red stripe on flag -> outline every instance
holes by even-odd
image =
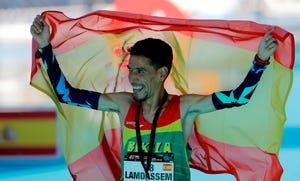
[[[46,118],[44,119],[40,119],[37,121],[43,121],[47,120],[53,121],[48,118],[52,118],[55,119],[56,117],[56,112],[54,111],[20,111],[13,111],[9,112],[0,112],[0,122],[2,118],[9,119],[15,119],[26,120],[26,118]],[[32,121],[34,120],[29,120]]]
[[[68,165],[69,170],[74,180],[74,181],[79,180],[99,180],[99,179],[108,181],[113,180],[120,180],[121,176],[120,152],[121,148],[121,129],[112,129],[107,131],[106,131],[104,135],[100,145],[79,159],[72,163]]]
[[[190,161],[190,166],[193,168],[198,169],[206,173],[212,174],[219,173],[229,173],[235,176],[238,181],[249,180],[259,180],[263,178],[266,180],[277,180],[279,181],[283,171],[276,154],[268,153],[258,148],[254,147],[246,147],[231,145],[212,140],[198,133],[195,128],[189,140],[189,144],[193,151]]]
[[[198,20],[174,18],[160,17],[122,12],[110,11],[100,10],[102,11],[96,11],[78,18],[74,19],[68,17],[61,12],[55,11],[48,11],[43,13],[46,17],[46,21],[55,22],[57,26],[65,27],[58,30],[53,28],[53,34],[57,35],[50,40],[56,55],[58,55],[71,50],[95,37],[100,34],[110,33],[119,34],[132,29],[146,29],[156,31],[164,31],[195,32],[189,35],[202,39],[238,47],[253,51],[257,51],[257,45],[264,33],[274,27],[273,35],[278,39],[279,47],[274,56],[277,61],[288,68],[292,69],[294,65],[295,51],[295,45],[294,38],[292,34],[277,26],[273,26],[247,21],[205,20]],[[33,52],[32,56],[33,60],[31,79],[33,77],[37,69],[40,65],[36,59],[36,51],[38,47],[34,41],[33,46]],[[76,26],[80,21],[80,25]],[[68,42],[64,40],[69,39]]]
[[[56,147],[54,146],[52,147],[24,147],[6,148],[0,148],[0,154],[1,156],[16,155],[52,155],[56,154]]]
[[[171,171],[172,169],[172,164],[163,164],[163,171]]]

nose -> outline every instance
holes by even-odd
[[[132,83],[138,82],[138,78],[139,80],[137,73],[134,71],[129,71],[129,77],[128,75],[129,79],[129,82]]]

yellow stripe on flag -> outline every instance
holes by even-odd
[[[14,140],[10,141],[5,141],[0,144],[0,147],[38,147],[36,146],[45,147],[50,147],[51,146],[56,147],[56,123],[55,119],[44,119],[41,121],[35,121],[37,120],[32,121],[31,119],[22,119],[20,122],[20,119],[10,119],[7,121],[0,120],[0,130],[3,130],[8,127],[14,132],[15,138]]]

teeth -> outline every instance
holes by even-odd
[[[142,86],[133,86],[134,91],[135,90],[139,90],[142,89]]]

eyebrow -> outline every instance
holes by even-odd
[[[146,70],[144,69],[146,68],[142,67],[133,68],[128,65],[127,64],[127,68],[129,69],[133,69]]]

